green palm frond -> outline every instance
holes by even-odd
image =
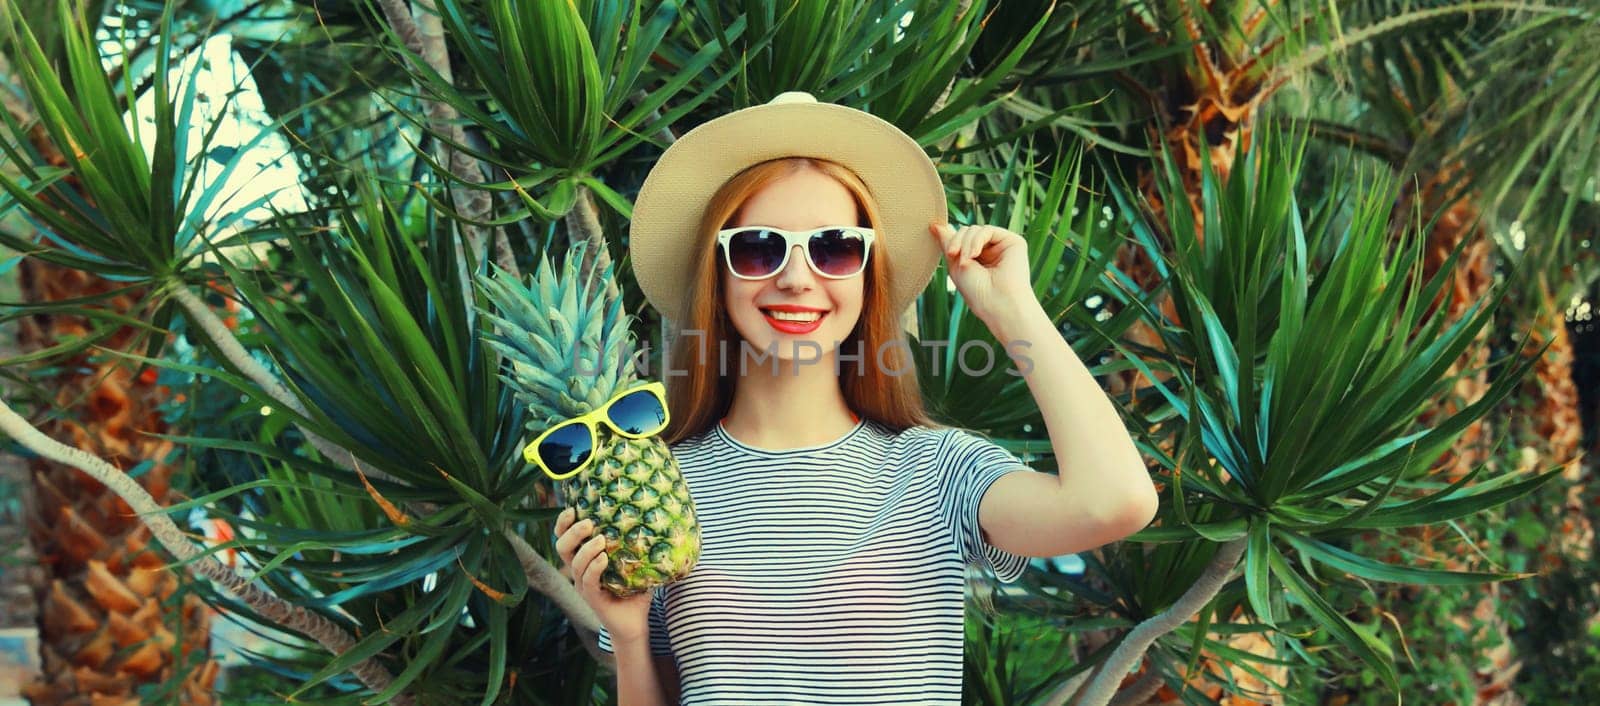
[[[1466,426],[1508,395],[1532,366],[1527,360],[1509,363],[1480,400],[1427,429],[1414,429],[1419,411],[1453,382],[1447,372],[1486,322],[1504,293],[1503,283],[1452,324],[1441,307],[1428,307],[1453,271],[1449,262],[1424,284],[1416,268],[1422,237],[1413,230],[1392,247],[1386,232],[1393,196],[1384,176],[1358,181],[1348,198],[1337,195],[1303,213],[1295,192],[1304,146],[1268,132],[1224,182],[1206,165],[1199,223],[1186,208],[1165,209],[1173,253],[1163,261],[1150,225],[1134,220],[1134,233],[1153,258],[1163,262],[1181,322],[1163,320],[1157,327],[1169,352],[1170,382],[1155,387],[1186,426],[1171,485],[1173,521],[1135,535],[1134,539],[1223,541],[1249,539],[1244,561],[1250,608],[1269,625],[1286,615],[1279,587],[1395,689],[1394,667],[1385,647],[1330,606],[1282,556],[1293,547],[1309,571],[1312,563],[1375,580],[1450,585],[1513,578],[1518,574],[1452,572],[1390,565],[1350,554],[1325,541],[1353,531],[1443,522],[1527,494],[1558,472],[1487,479],[1463,491],[1464,481],[1442,490],[1418,478]],[[1182,199],[1182,178],[1169,160],[1162,184],[1162,199]],[[1134,204],[1126,189],[1115,191],[1129,214]]]
[[[43,143],[32,142],[34,126],[3,112],[5,136],[0,145],[17,176],[0,172],[0,211],[22,210],[34,230],[25,234],[0,231],[0,244],[25,255],[131,285],[183,286],[181,282],[202,280],[201,267],[210,250],[250,244],[257,238],[244,229],[253,213],[277,195],[275,190],[250,199],[237,199],[226,188],[231,177],[247,172],[246,154],[274,132],[265,128],[237,145],[219,146],[216,141],[234,92],[223,95],[218,119],[207,125],[197,144],[191,144],[190,130],[202,105],[214,99],[199,87],[200,66],[188,72],[177,86],[170,84],[172,11],[163,15],[154,68],[152,115],[142,115],[134,101],[126,117],[89,27],[60,1],[54,22],[64,43],[67,71],[58,73],[32,31],[38,20],[24,17],[16,5],[7,4],[5,22],[14,51],[16,74],[33,106]],[[19,305],[7,318],[48,311],[69,312],[114,325],[128,324],[82,302]],[[157,327],[163,326],[171,313],[164,306],[151,317]],[[147,145],[137,125],[151,123],[155,138]],[[161,336],[150,338],[151,354],[160,346]],[[124,72],[122,81],[129,86],[133,79]],[[82,348],[84,341],[62,350]]]
[[[1013,70],[1023,60],[1052,19],[1052,3],[1043,7],[1039,14],[1003,28],[1020,30],[1000,56],[990,58],[982,72],[972,73],[968,59],[983,33],[991,5],[985,0],[964,4],[929,0],[852,0],[843,3],[820,0],[774,3],[757,0],[696,0],[676,52],[711,42],[724,48],[710,76],[733,76],[724,99],[707,105],[715,111],[724,112],[761,104],[786,91],[806,91],[821,101],[840,103],[865,110],[896,125],[924,145],[933,144],[998,107],[995,100],[1004,79],[1014,79]],[[725,28],[747,25],[749,29],[740,37]],[[667,61],[681,65],[682,60],[667,54]],[[705,79],[696,84],[714,90]]]
[[[401,47],[402,62],[429,98],[446,102],[485,134],[491,147],[450,144],[487,164],[509,179],[471,187],[519,194],[534,215],[547,220],[568,212],[581,184],[610,197],[613,191],[593,177],[595,171],[662,131],[709,98],[732,77],[731,72],[709,78],[709,86],[689,86],[703,76],[721,51],[715,44],[693,46],[670,71],[658,67],[670,30],[680,21],[677,3],[605,2],[519,2],[500,0],[479,4],[440,0],[438,7],[449,45],[464,58],[454,79],[447,80]],[[444,179],[460,181],[425,153],[418,153]],[[496,224],[523,218],[526,213],[496,220]],[[727,31],[736,36],[743,31],[738,24]],[[402,42],[391,36],[389,44],[399,47]]]
[[[758,0],[696,0],[676,50],[709,43],[722,47],[713,75],[737,72],[724,99],[711,106],[720,113],[760,104],[785,91],[805,91],[826,102],[864,94],[868,102],[876,95],[872,89],[901,79],[887,73],[895,58],[915,46],[917,40],[932,40],[937,43],[919,47],[926,56],[944,56],[948,47],[961,42],[961,29],[972,22],[969,15],[958,26],[950,26],[951,12],[938,13],[947,21],[945,28],[923,23],[918,29],[900,27],[907,13],[921,7],[916,0],[849,0],[840,3],[815,0],[781,3]],[[743,34],[735,34],[730,28],[747,27]],[[675,57],[667,56],[668,61],[682,65]],[[902,34],[909,43],[895,41]]]
[[[249,546],[262,565],[281,568],[266,578],[279,594],[305,606],[338,611],[365,636],[355,652],[405,655],[393,688],[428,693],[429,676],[451,668],[438,657],[456,653],[482,667],[479,695],[487,704],[504,684],[491,676],[512,660],[537,661],[537,657],[508,646],[510,620],[526,620],[528,579],[499,530],[549,513],[524,509],[536,482],[520,456],[524,411],[499,376],[499,359],[480,339],[489,322],[474,313],[486,303],[458,273],[459,244],[430,218],[415,219],[375,181],[368,180],[330,230],[295,215],[279,219],[296,296],[286,297],[266,274],[225,264],[246,306],[259,318],[288,384],[310,412],[306,419],[284,409],[300,426],[353,452],[363,475],[259,444],[235,445],[282,466],[287,477],[316,479],[333,490],[311,495],[296,490],[306,483],[272,482],[273,491],[257,502],[259,519],[232,518],[253,535]],[[341,656],[307,677],[303,691],[347,669],[350,662]],[[227,442],[193,439],[196,446]]]
[[[1595,48],[1600,42],[1600,11],[1591,4],[1573,3],[1570,12],[1542,14],[1497,37],[1478,59],[1476,79],[1463,89],[1463,98],[1452,106],[1452,117],[1470,119],[1472,127],[1455,141],[1439,134],[1435,151],[1473,165],[1473,178],[1483,191],[1492,215],[1503,225],[1517,224],[1534,235],[1526,254],[1531,260],[1525,271],[1555,274],[1558,268],[1576,260],[1580,247],[1572,236],[1578,225],[1590,233],[1600,220],[1600,121],[1583,118],[1600,112],[1600,62],[1595,61]],[[1590,270],[1577,277],[1578,291],[1600,274],[1591,261]],[[1511,247],[1509,255],[1521,258],[1520,248]]]
[[[1571,119],[1600,107],[1600,72],[1596,71],[1592,48],[1600,39],[1600,13],[1581,1],[1533,4],[1501,3],[1471,13],[1449,12],[1349,48],[1350,59],[1336,78],[1360,99],[1358,114],[1333,117],[1318,128],[1321,133],[1383,158],[1404,178],[1430,179],[1447,170],[1456,183],[1448,188],[1463,187],[1498,244],[1501,257],[1520,264],[1516,270],[1530,282],[1575,262],[1582,265],[1570,279],[1572,292],[1583,290],[1600,272],[1573,234],[1592,232],[1600,221],[1600,129],[1591,121]],[[1444,0],[1369,0],[1349,7],[1350,20],[1371,25],[1398,14],[1436,13],[1471,4]]]

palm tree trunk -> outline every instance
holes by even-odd
[[[441,20],[433,0],[418,0],[415,13],[407,0],[382,0],[379,4],[386,18],[409,52],[415,54],[446,81],[453,81],[453,69],[449,59]],[[477,185],[484,182],[483,164],[454,146],[468,144],[465,129],[456,122],[459,116],[454,106],[445,101],[424,99],[423,104],[432,129],[444,137],[436,150],[443,165],[459,180]],[[504,228],[489,228],[487,233],[484,226],[462,223],[460,227],[473,258],[480,260],[489,254],[487,239],[492,234],[493,257],[496,265],[517,276],[519,271]],[[482,222],[492,218],[492,199],[487,191],[451,185],[448,191],[457,210],[466,220]]]
[[[1538,313],[1529,350],[1535,350],[1550,340],[1550,346],[1535,365],[1534,372],[1522,385],[1522,397],[1532,401],[1532,411],[1516,418],[1523,426],[1517,434],[1522,443],[1532,448],[1540,469],[1563,464],[1562,480],[1568,485],[1559,507],[1548,508],[1552,518],[1560,518],[1559,525],[1544,546],[1538,547],[1540,573],[1563,570],[1566,562],[1587,562],[1590,557],[1594,528],[1582,501],[1588,479],[1588,469],[1577,456],[1583,437],[1579,395],[1572,374],[1574,355],[1572,342],[1567,330],[1564,304],[1553,296],[1548,282],[1541,277],[1538,294]]]
[[[35,604],[42,672],[23,692],[34,706],[139,704],[138,689],[147,684],[171,684],[166,703],[210,705],[218,666],[210,658],[210,611],[195,594],[180,591],[179,578],[163,568],[167,560],[147,547],[152,537],[118,496],[75,468],[35,457],[24,464],[29,483],[25,525],[39,564],[29,575]],[[58,441],[107,458],[128,470],[148,461],[139,481],[163,506],[172,502],[170,444],[148,435],[167,431],[159,407],[168,394],[154,383],[153,369],[137,376],[105,355],[91,358],[81,354],[73,360],[52,360],[55,367],[36,370],[33,382],[56,396],[41,403],[37,428]],[[17,268],[20,299],[32,302],[57,301],[111,291],[118,285],[79,271],[60,268],[26,257]],[[84,318],[60,315],[19,318],[15,344],[24,354],[88,333]],[[7,92],[3,108],[22,124],[33,123],[28,142],[55,167],[67,164],[26,101]],[[101,304],[126,315],[143,297],[130,290]],[[130,345],[134,329],[124,327],[98,344],[114,351]],[[0,62],[4,76],[13,75],[10,66]],[[76,186],[76,176],[68,176],[65,184]]]
[[[1478,208],[1473,194],[1461,194],[1451,185],[1460,166],[1447,166],[1421,181],[1422,186],[1416,194],[1407,191],[1395,216],[1397,230],[1411,223],[1411,203],[1421,204],[1421,218],[1439,215],[1427,235],[1427,244],[1422,253],[1422,278],[1434,277],[1455,248],[1467,241],[1456,261],[1456,271],[1449,285],[1429,307],[1445,306],[1446,323],[1458,322],[1472,304],[1480,303],[1494,285],[1493,245],[1478,226]],[[1418,421],[1429,426],[1480,399],[1490,386],[1485,368],[1490,352],[1491,327],[1484,327],[1474,342],[1450,368],[1450,375],[1472,371],[1458,379],[1450,396],[1422,413]],[[1480,419],[1463,431],[1454,445],[1434,462],[1434,471],[1445,475],[1445,480],[1458,480],[1482,463],[1488,453],[1485,421]]]
[[[120,497],[77,469],[37,457],[28,461],[32,500],[28,520],[31,538],[44,570],[35,586],[42,671],[38,679],[23,689],[34,706],[140,704],[139,688],[153,684],[173,685],[166,703],[210,705],[217,666],[209,657],[210,609],[193,593],[181,592],[177,573],[165,570],[166,559],[149,547],[151,536]],[[147,463],[138,482],[163,505],[172,503],[173,443],[148,435],[168,431],[159,408],[168,392],[156,385],[153,368],[135,376],[127,366],[108,356],[80,356],[41,373],[34,380],[55,393],[35,424],[51,438],[111,461],[126,471]],[[28,257],[19,266],[23,299],[34,302],[55,301],[107,292],[119,285],[76,270],[61,269]],[[57,314],[22,321],[17,339],[24,351],[37,350],[88,332],[84,319]],[[109,308],[137,317],[138,292],[125,292],[104,301]],[[128,347],[134,330],[124,328],[101,343],[112,349]]]

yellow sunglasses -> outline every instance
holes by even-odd
[[[616,395],[603,406],[581,416],[570,419],[547,429],[523,449],[524,460],[537,466],[552,479],[561,480],[571,477],[586,468],[593,459],[599,442],[597,424],[602,422],[624,438],[637,439],[657,435],[665,429],[669,421],[664,384],[657,380],[634,386]]]

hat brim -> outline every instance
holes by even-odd
[[[935,239],[927,230],[931,223],[947,223],[947,202],[936,168],[921,146],[890,123],[865,112],[836,104],[806,102],[752,106],[708,121],[677,139],[663,154],[644,181],[633,207],[629,251],[634,274],[646,298],[665,318],[680,323],[688,304],[697,228],[712,195],[731,177],[755,163],[787,156],[817,157],[842,164],[860,177],[877,202],[881,221],[873,253],[889,264],[889,298],[897,315],[902,315],[924,289],[942,257]]]

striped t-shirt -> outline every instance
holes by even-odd
[[[826,444],[783,450],[760,449],[737,441],[720,424],[672,447],[694,502],[702,536],[702,554],[689,577],[656,589],[649,616],[652,653],[675,656],[685,706],[772,704],[960,704],[962,697],[965,564],[992,570],[1001,582],[1015,582],[1025,570],[1028,559],[990,545],[979,532],[978,507],[985,490],[1003,474],[1028,468],[1013,454],[990,441],[961,429],[914,427],[898,433],[865,418],[842,437]],[[607,631],[599,634],[601,649],[613,651]]]

